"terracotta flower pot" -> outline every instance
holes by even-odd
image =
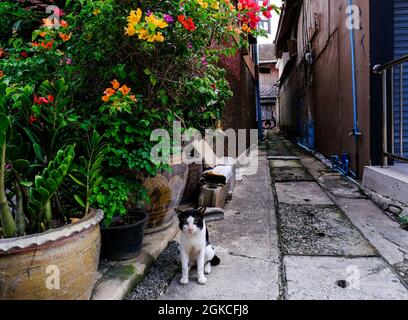
[[[90,299],[96,279],[100,250],[101,240],[99,223],[103,218],[103,212],[99,210],[93,210],[90,215],[75,224],[69,225],[43,233],[16,238],[0,239],[0,299],[15,300],[86,300]]]
[[[172,172],[163,172],[156,175],[158,176],[147,178],[144,184],[148,191],[150,199],[150,204],[146,204],[145,209],[149,216],[145,231],[145,234],[157,232],[167,228],[174,221],[175,215],[174,209],[178,206],[183,196],[187,181],[188,175],[188,165],[183,163],[180,158],[176,158],[174,157],[171,163]]]

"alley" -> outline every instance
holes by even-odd
[[[386,215],[364,195],[356,185],[339,175],[332,172],[317,159],[281,137],[275,136],[259,154],[259,168],[256,174],[247,176],[237,186],[232,200],[225,209],[225,220],[209,223],[210,237],[222,261],[220,266],[214,268],[206,286],[197,285],[195,270],[190,273],[190,284],[181,287],[179,268],[174,268],[175,275],[155,298],[162,300],[244,300],[261,299],[265,300],[292,299],[408,299],[407,281],[408,233]],[[137,292],[143,287],[143,283],[135,289],[134,297],[140,297]]]

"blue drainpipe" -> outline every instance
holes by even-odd
[[[350,136],[354,136],[355,140],[356,158],[356,163],[357,173],[358,175],[359,157],[359,145],[358,147],[359,137],[363,134],[359,130],[358,122],[357,95],[356,67],[355,48],[355,40],[354,29],[352,26],[349,31],[350,31],[350,41],[351,51],[352,73],[352,85],[353,107],[353,118],[354,116],[353,130],[350,134]],[[353,6],[353,0],[348,0],[349,6]],[[352,13],[350,10],[350,19],[352,19]]]
[[[255,77],[256,97],[256,107],[257,111],[258,127],[258,140],[263,141],[264,136],[262,123],[262,119],[261,100],[260,93],[259,72],[259,58],[258,43],[255,43],[254,46],[255,67]]]

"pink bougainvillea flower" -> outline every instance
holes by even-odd
[[[172,16],[168,14],[164,14],[163,16],[164,20],[168,23],[173,23],[174,21],[174,20]]]

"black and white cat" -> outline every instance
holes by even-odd
[[[207,281],[205,274],[211,274],[211,266],[215,266],[220,263],[220,259],[215,254],[214,248],[210,245],[208,231],[204,219],[206,208],[200,208],[198,209],[191,209],[183,211],[176,209],[179,219],[179,226],[181,230],[180,247],[180,258],[182,266],[182,276],[180,282],[180,284],[184,285],[189,283],[189,269],[193,266],[197,266],[198,280],[198,284],[205,285]]]

